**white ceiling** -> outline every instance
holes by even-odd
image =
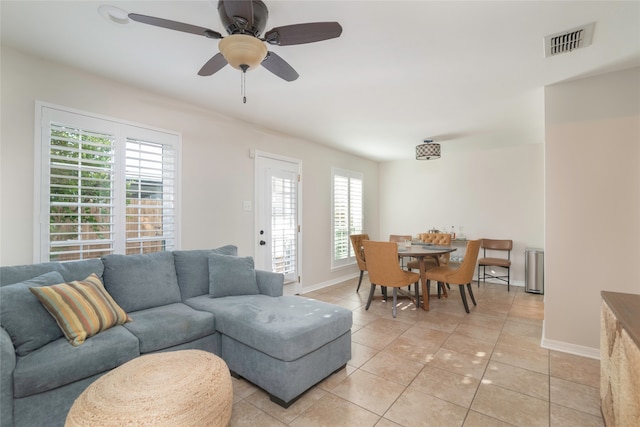
[[[268,46],[297,70],[301,78],[288,84],[261,67],[246,74],[247,103],[243,105],[240,90],[240,72],[228,66],[209,78],[196,75],[201,66],[217,52],[217,40],[132,22],[122,26],[108,21],[97,12],[100,5],[110,4],[131,12],[203,26],[226,34],[219,20],[216,1],[0,1],[2,44],[137,86],[172,96],[273,130],[331,146],[376,160],[412,158],[415,146],[428,137],[445,145],[463,141],[482,141],[475,136],[530,120],[543,86],[578,77],[640,65],[640,1],[494,2],[476,1],[286,1],[264,0],[270,12],[266,30],[276,26],[315,21],[339,21],[344,28],[341,38],[299,46]],[[545,60],[543,53],[543,37],[591,22],[596,22],[592,46]]]

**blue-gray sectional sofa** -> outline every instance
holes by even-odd
[[[276,403],[286,407],[312,386],[343,367],[351,357],[352,312],[338,306],[297,296],[283,296],[283,275],[254,269],[251,258],[237,257],[237,247],[230,245],[216,249],[163,252],[141,255],[110,255],[97,259],[69,262],[0,267],[0,426],[62,426],[73,402],[88,385],[110,370],[142,354],[187,349],[199,349],[214,353],[224,359],[233,375],[244,378],[265,390]],[[93,272],[101,279],[106,290],[132,320],[99,333],[78,346],[71,346],[56,323],[28,288],[86,279]]]

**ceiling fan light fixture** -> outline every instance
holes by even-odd
[[[225,59],[233,68],[244,71],[248,66],[248,71],[258,67],[267,55],[267,48],[261,40],[252,36],[240,34],[232,34],[220,40],[219,45],[219,49]]]
[[[439,143],[433,143],[433,140],[429,139],[425,139],[424,143],[416,146],[416,160],[430,160],[437,159],[441,157],[441,148]]]

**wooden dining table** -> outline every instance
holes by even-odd
[[[409,246],[400,243],[398,249],[398,257],[411,257],[417,259],[419,262],[420,276],[423,292],[423,309],[429,311],[429,294],[426,283],[426,261],[429,257],[435,259],[436,265],[439,265],[439,256],[445,254],[458,250],[454,247],[448,246],[443,246],[428,244],[413,243]],[[447,297],[446,289],[443,287],[444,296]]]

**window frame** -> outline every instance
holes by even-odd
[[[354,251],[351,246],[350,235],[363,233],[364,227],[364,173],[333,167],[331,169],[331,270],[336,269],[355,264],[356,260]],[[347,198],[347,213],[348,223],[346,232],[347,234],[347,257],[337,258],[336,247],[337,244],[336,237],[337,232],[336,227],[336,191],[335,184],[337,176],[347,178],[347,187],[348,191]],[[354,200],[351,194],[351,180],[359,180],[360,182],[360,229],[356,230],[353,229],[353,216],[352,212]]]
[[[107,239],[113,246],[110,253],[117,254],[126,254],[127,242],[126,184],[127,178],[126,167],[127,141],[137,139],[173,148],[173,226],[172,249],[179,249],[181,245],[181,156],[182,138],[180,133],[131,122],[120,119],[73,109],[36,100],[35,107],[34,140],[34,237],[33,259],[35,263],[50,262],[50,234],[49,230],[50,202],[49,197],[51,185],[49,177],[51,169],[50,156],[50,130],[53,121],[65,126],[107,133],[115,136],[115,147],[112,172],[114,183],[112,191],[113,239]],[[80,256],[79,260],[87,258]]]

